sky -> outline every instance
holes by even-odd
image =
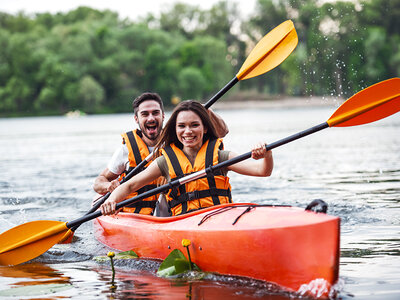
[[[178,2],[178,0],[92,0],[66,0],[62,1],[56,0],[0,0],[0,11],[6,13],[15,14],[21,11],[25,12],[27,14],[49,12],[53,14],[59,12],[66,12],[74,9],[80,6],[87,6],[95,9],[102,10],[108,9],[117,12],[121,18],[127,18],[134,20],[138,17],[146,15],[151,12],[157,15],[164,7],[176,2]],[[236,0],[239,6],[239,11],[243,12],[243,16],[250,14],[253,11],[256,0]],[[220,0],[179,0],[182,3],[197,5],[202,9],[208,9]]]

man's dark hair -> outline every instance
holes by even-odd
[[[162,112],[164,112],[163,102],[160,96],[156,93],[147,92],[142,94],[135,99],[134,100],[132,104],[135,115],[137,115],[138,108],[141,103],[148,100],[153,100],[159,103],[160,107]]]

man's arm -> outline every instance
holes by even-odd
[[[116,149],[106,168],[97,176],[94,183],[93,188],[96,192],[103,195],[107,193],[107,192],[111,192],[121,184],[118,180],[119,174],[123,173],[126,169],[126,166],[128,162],[128,150],[126,144],[121,144],[121,146]]]
[[[118,180],[118,175],[113,173],[107,168],[106,168],[97,176],[94,183],[93,188],[96,192],[103,195],[107,193],[107,192],[111,192],[120,185],[119,181]]]

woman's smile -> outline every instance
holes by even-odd
[[[183,145],[184,147],[188,147],[197,149],[197,150],[201,148],[203,141],[203,136],[206,131],[202,122],[201,118],[195,113],[191,111],[182,111],[177,115],[176,126],[176,132],[178,139]]]

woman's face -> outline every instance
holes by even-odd
[[[176,121],[176,134],[179,141],[183,144],[184,148],[191,148],[196,150],[200,149],[203,143],[203,136],[207,131],[203,124],[201,119],[195,112],[191,111],[182,111],[178,113]]]

